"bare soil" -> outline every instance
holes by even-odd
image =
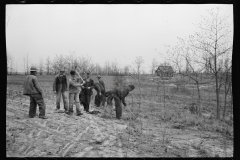
[[[177,94],[179,98],[175,98],[174,94],[170,94],[170,87],[168,90],[168,96],[164,107],[163,100],[152,91],[151,87],[147,88],[141,88],[149,91],[143,97],[140,103],[138,99],[139,91],[137,87],[126,99],[127,107],[123,107],[123,116],[122,120],[117,120],[112,112],[112,116],[103,114],[103,108],[94,108],[92,99],[91,110],[96,110],[101,112],[97,114],[87,114],[82,110],[83,115],[79,117],[75,115],[71,116],[61,113],[55,112],[55,98],[52,92],[52,81],[53,77],[39,77],[40,84],[44,91],[44,97],[47,108],[46,113],[48,119],[32,118],[28,118],[29,103],[29,97],[22,95],[22,81],[24,77],[14,77],[10,76],[8,79],[7,89],[6,124],[6,153],[7,157],[233,157],[233,131],[232,125],[212,118],[200,117],[190,113],[186,106],[187,103],[183,103],[182,97],[191,97],[191,95]],[[103,77],[105,81],[108,81],[106,90],[111,89],[113,78]],[[127,83],[134,83],[130,79]],[[61,109],[63,109],[62,102]]]

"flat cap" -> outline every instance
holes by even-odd
[[[35,66],[31,66],[30,71],[37,71],[37,68]]]

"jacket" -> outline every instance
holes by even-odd
[[[53,91],[60,92],[58,91],[64,92],[69,90],[68,85],[68,83],[66,75],[60,76],[59,73],[56,77],[55,75],[53,86]]]
[[[83,86],[84,94],[88,95],[92,95],[93,93],[92,89],[96,86],[94,86],[94,81],[91,79],[88,80],[90,81],[85,81],[85,84]],[[87,89],[87,87],[90,87],[90,89]]]
[[[25,80],[23,86],[24,92],[23,90],[23,95],[27,95],[38,94],[42,94],[42,90],[39,85],[38,82],[37,77],[33,75],[28,75]]]
[[[99,93],[103,94],[102,93],[102,91],[101,84],[97,83],[94,83],[94,88],[99,96]]]
[[[72,84],[78,84],[82,83],[80,78],[78,76],[77,78],[73,78],[75,79],[71,78],[69,80],[69,93],[79,93],[81,91],[81,87],[76,87]]]
[[[100,85],[101,83],[102,89],[103,90],[105,91],[105,85],[103,81],[101,80],[99,80]]]

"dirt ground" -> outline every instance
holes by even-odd
[[[191,99],[192,94],[170,94],[171,89],[168,87],[167,97],[164,106],[163,98],[159,99],[159,95],[156,96],[156,87],[140,87],[144,91],[139,90],[137,84],[135,89],[126,99],[127,107],[123,107],[123,116],[122,120],[116,120],[114,112],[112,116],[103,114],[103,108],[97,108],[93,107],[93,98],[91,102],[91,110],[97,110],[101,112],[97,114],[86,114],[81,106],[83,115],[79,117],[75,115],[69,116],[64,113],[58,113],[54,111],[55,107],[55,98],[52,92],[52,76],[43,76],[38,78],[41,86],[43,89],[45,102],[47,107],[46,112],[48,119],[44,120],[39,118],[28,118],[29,102],[29,97],[22,95],[22,83],[25,76],[8,76],[6,107],[6,156],[9,157],[233,157],[233,126],[227,122],[223,122],[211,117],[200,117],[190,113],[184,100]],[[108,91],[113,85],[113,77],[103,77]],[[126,83],[130,84],[135,83],[133,80],[127,79]],[[141,101],[139,101],[139,92],[143,93]],[[61,109],[63,109],[62,101],[61,103]]]

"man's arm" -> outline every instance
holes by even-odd
[[[70,78],[69,83],[69,85],[71,85],[75,87],[80,87],[84,84],[78,84],[74,83]]]
[[[39,93],[42,94],[42,89],[40,87],[36,78],[33,78],[32,81],[34,86]]]

